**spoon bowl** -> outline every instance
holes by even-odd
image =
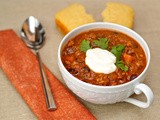
[[[45,38],[45,32],[41,24],[35,17],[31,16],[27,19],[26,19],[22,27],[21,34],[22,39],[23,39],[27,46],[33,49],[37,49],[41,48],[44,44]]]
[[[22,27],[21,33],[21,37],[24,42],[29,48],[34,49],[39,63],[39,65],[42,83],[43,87],[46,100],[46,105],[47,103],[48,110],[52,110],[56,109],[56,107],[52,94],[47,78],[44,70],[43,69],[43,65],[41,61],[38,49],[39,49],[44,45],[45,37],[45,32],[41,24],[35,17],[31,16],[30,17],[26,19]]]

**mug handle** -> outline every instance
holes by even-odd
[[[137,85],[136,85],[134,89],[134,93],[137,94],[141,94],[143,92],[147,99],[147,102],[143,102],[139,100],[137,100],[133,98],[128,98],[124,100],[124,101],[135,105],[142,108],[146,108],[150,106],[152,104],[154,96],[152,90],[146,85],[142,83],[141,83]]]

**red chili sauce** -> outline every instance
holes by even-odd
[[[61,58],[64,65],[67,70],[74,76],[80,80],[91,84],[103,86],[113,86],[125,83],[130,81],[134,79],[139,75],[141,74],[144,69],[146,65],[146,57],[144,52],[141,46],[134,39],[123,33],[116,31],[105,29],[95,29],[87,31],[86,31],[79,34],[73,38],[68,41],[68,42],[65,46],[62,52]],[[91,48],[95,48],[99,47],[92,41],[99,39],[100,38],[107,38],[109,42],[108,43],[108,48],[106,48],[110,51],[111,50],[113,46],[118,46],[116,45],[121,44],[125,46],[125,47],[120,58],[120,59],[124,61],[125,66],[129,67],[128,68],[126,72],[121,69],[117,67],[116,71],[109,74],[97,73],[96,73],[89,68],[85,63],[85,61],[86,53],[80,50],[80,45],[81,43],[84,39],[90,41]]]

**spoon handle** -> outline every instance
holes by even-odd
[[[38,50],[36,50],[36,54],[38,59],[40,70],[41,75],[42,79],[42,83],[45,95],[47,107],[48,107],[48,110],[55,110],[56,109],[56,105],[51,91],[47,78],[44,69],[43,71],[43,66],[41,60]]]

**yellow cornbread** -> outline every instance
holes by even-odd
[[[133,8],[127,5],[120,3],[112,2],[108,2],[110,3],[107,3],[106,7],[103,11],[102,13],[103,21],[106,22],[110,22],[119,24],[125,26],[129,28],[132,28],[133,26],[134,16],[134,12]]]
[[[57,26],[60,30],[62,32],[65,34],[66,34],[72,30],[73,29],[81,25],[89,23],[94,22],[94,20],[92,16],[86,13],[85,9],[82,5],[78,4],[73,4],[65,8],[58,12],[57,13],[55,16],[55,21]]]

